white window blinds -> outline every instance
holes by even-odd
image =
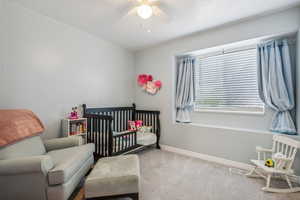
[[[264,106],[259,97],[257,85],[256,49],[249,49],[229,52],[225,52],[208,56],[199,56],[195,71],[195,110],[207,109],[231,111],[263,112]]]

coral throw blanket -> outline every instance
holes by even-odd
[[[12,143],[16,142],[25,138],[33,136],[38,134],[44,131],[44,127],[42,123],[39,119],[32,111],[28,110],[21,110],[18,109],[14,110],[0,110],[0,147],[2,147]]]

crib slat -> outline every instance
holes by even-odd
[[[95,119],[95,129],[94,136],[95,150],[97,154],[101,154],[100,153],[98,149],[98,145],[99,147],[97,139],[98,131],[98,119]]]
[[[120,137],[121,143],[121,152],[124,148],[124,138],[122,137]]]
[[[156,132],[156,116],[154,116],[153,130],[153,132],[157,133]]]
[[[116,119],[117,129],[115,129],[119,132],[120,132],[120,128],[119,123],[120,123],[119,118],[119,111],[116,111]]]
[[[104,154],[106,156],[108,156],[108,147],[107,149],[108,139],[107,135],[108,131],[108,126],[109,122],[105,121],[105,125],[104,138],[103,142]]]
[[[123,123],[122,119],[123,111],[120,111],[119,114],[119,120],[120,128],[120,132],[124,131],[123,130]]]
[[[117,126],[117,131],[120,132],[121,131],[120,128],[120,113],[118,110],[116,113],[117,120],[116,118]]]
[[[129,137],[129,145],[132,146],[133,144],[133,137],[132,133]]]
[[[100,138],[101,140],[101,135],[103,134],[101,130],[102,126],[101,128],[101,119],[98,118],[97,122],[98,120],[98,129],[97,136],[98,150],[100,155],[103,155],[101,149],[101,145],[102,147],[101,143]]]
[[[94,122],[93,125],[93,131],[94,129],[93,134],[93,142],[95,145],[95,151],[98,155],[99,153],[97,150],[97,146],[98,146],[96,141],[97,129],[97,118],[96,118],[92,121]]]
[[[95,140],[96,130],[97,132],[96,127],[96,119],[93,119],[93,140],[92,138],[94,145],[95,143],[95,152],[98,153],[100,152],[97,152],[97,143],[96,145]]]
[[[100,128],[99,132],[98,137],[99,150],[101,153],[99,154],[103,155],[102,144],[102,138],[104,133],[103,132],[103,128],[102,119],[99,119],[99,130]]]
[[[114,153],[117,152],[117,138],[114,138],[114,147],[113,145],[114,149]]]
[[[115,117],[115,112],[113,110],[112,115],[113,122],[112,125],[112,129],[115,130],[116,130]]]
[[[125,147],[126,149],[130,147],[129,142],[129,140],[128,140],[130,136],[131,135],[127,136],[126,135],[125,143]]]
[[[121,122],[122,115],[122,111],[119,111],[119,118],[118,116],[119,120],[119,132],[123,131],[122,130],[122,120]]]
[[[104,129],[103,122],[105,122],[101,119],[99,119],[99,125],[100,123],[99,127],[100,125],[99,129],[100,127],[99,133],[99,137],[98,135],[99,139],[98,141],[99,143],[99,151],[100,151],[102,156],[104,156],[103,145],[102,146],[103,142],[103,138],[102,140],[104,134],[104,130],[102,129]]]
[[[125,124],[126,120],[125,113],[126,115],[126,111],[122,111],[122,116],[121,120],[122,124],[122,131],[125,131],[126,130],[125,126],[126,128]]]
[[[106,153],[106,155],[109,156],[109,146],[108,148],[109,142],[109,127],[111,126],[109,121],[107,121],[106,124],[105,139],[105,148],[104,146]]]
[[[125,120],[124,124],[125,130],[128,130],[127,124],[129,119],[128,118],[128,111],[126,111],[125,114]]]
[[[120,138],[118,136],[117,138],[118,142],[117,140],[118,150],[116,151],[120,151],[121,150],[120,145],[121,141],[120,143]]]
[[[90,143],[90,137],[91,123],[91,118],[87,118],[87,143]]]

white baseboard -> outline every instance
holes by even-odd
[[[201,159],[207,161],[216,163],[230,167],[238,168],[241,169],[246,170],[250,170],[254,167],[252,165],[240,162],[230,160],[218,157],[205,154],[203,154],[187,150],[174,147],[166,145],[161,145],[162,150],[163,150],[180,154]]]
[[[219,164],[229,167],[236,168],[249,171],[254,167],[252,165],[240,162],[234,161],[231,160],[218,157],[205,154],[203,154],[187,150],[174,147],[166,145],[160,145],[162,150],[176,153],[187,156],[201,159],[209,162],[213,162]],[[300,184],[300,177],[298,176],[292,176],[291,179],[294,182],[296,182]]]

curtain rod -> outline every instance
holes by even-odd
[[[239,47],[239,48],[230,49],[226,50],[223,49],[223,50],[213,52],[205,54],[194,55],[196,56],[194,57],[203,58],[207,58],[215,56],[220,55],[226,54],[239,52],[248,50],[252,50],[256,49],[256,45],[252,45],[250,46],[250,45],[243,48]]]
[[[298,32],[299,31],[294,31],[292,32],[287,32],[279,34],[269,35],[271,36],[267,36],[261,40],[264,40],[262,41],[269,40],[278,39],[284,37],[296,37]]]
[[[259,37],[254,38],[250,39],[248,39],[240,41],[234,42],[227,44],[211,47],[201,49],[187,52],[178,54],[175,55],[175,57],[192,56],[197,56],[196,53],[198,51],[204,50],[207,49],[216,48],[220,47],[220,49],[225,48],[225,46],[230,45],[237,43],[242,43],[243,41],[260,40],[268,40],[283,37],[289,37],[296,36],[298,32],[298,30],[293,30],[295,31],[284,32],[280,32],[282,33],[275,34]]]

